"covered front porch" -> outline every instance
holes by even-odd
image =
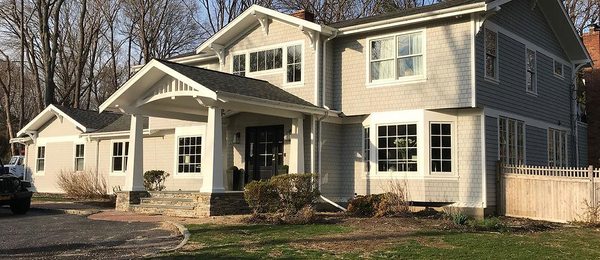
[[[243,201],[242,190],[244,183],[254,180],[265,179],[277,174],[315,172],[316,135],[315,121],[327,114],[326,110],[315,106],[267,82],[160,60],[152,60],[101,106],[100,110],[117,110],[131,115],[128,158],[124,185],[118,194],[117,210],[131,210],[132,206],[148,200],[154,193],[147,192],[144,187],[143,150],[143,125],[144,117],[162,118],[201,122],[204,126],[195,131],[183,133],[175,138],[177,158],[172,173],[180,177],[193,176],[202,183],[196,189],[183,192],[190,194],[193,208],[185,207],[192,216],[231,214],[231,208],[242,207]],[[240,176],[241,168],[245,173]],[[165,197],[164,193],[156,196]],[[183,197],[179,195],[167,197]]]

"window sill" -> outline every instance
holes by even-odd
[[[109,176],[114,176],[121,177],[126,175],[126,172],[122,171],[124,172],[109,172]]]
[[[564,75],[560,75],[560,74],[553,73],[553,75],[557,78],[565,80],[563,79],[565,79]]]
[[[301,82],[293,82],[287,83],[283,83],[282,87],[285,88],[299,88],[304,86],[304,81],[299,81]]]
[[[373,81],[367,82],[367,88],[386,87],[400,85],[422,83],[426,82],[427,78],[423,76],[418,76],[420,77],[415,77],[402,79],[392,80],[385,80]]]
[[[534,92],[526,90],[526,94],[527,94],[534,97],[538,97],[538,93],[536,92]]]
[[[250,77],[266,75],[276,74],[280,74],[284,72],[283,68],[276,68],[278,69],[263,70],[265,71],[248,72],[246,73],[246,77]]]
[[[35,176],[45,176],[45,171],[37,171],[32,175]]]
[[[493,84],[498,84],[500,83],[499,79],[486,76],[484,76],[484,80],[488,82],[495,83]]]
[[[178,179],[202,179],[202,174],[200,173],[175,173],[173,176],[173,178]]]

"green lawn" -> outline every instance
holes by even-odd
[[[445,259],[471,258],[484,259],[537,259],[541,258],[560,259],[600,259],[600,231],[586,228],[563,228],[544,232],[526,233],[500,233],[441,231],[442,230],[408,232],[378,236],[377,232],[372,233],[360,232],[350,225],[334,224],[308,225],[192,225],[188,226],[192,235],[186,252],[165,256],[167,258],[177,258],[212,259],[216,258],[255,259],[273,258],[296,259],[329,259],[333,258],[354,259],[358,258]],[[329,249],[328,244],[337,244]],[[386,244],[381,247],[376,243]],[[363,231],[369,229],[362,227]]]

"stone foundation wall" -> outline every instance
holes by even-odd
[[[129,211],[130,209],[130,205],[135,204],[140,204],[140,199],[142,198],[149,197],[149,193],[146,191],[119,191],[121,192],[116,192],[116,204],[115,209],[118,211]]]
[[[228,215],[245,214],[250,212],[249,207],[245,200],[242,192],[233,192],[229,193],[194,193],[196,204],[195,209],[195,213],[198,217],[207,216],[217,216]]]

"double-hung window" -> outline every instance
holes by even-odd
[[[300,82],[302,78],[302,45],[287,46],[286,78],[286,82],[290,83],[293,82]]]
[[[399,79],[397,80],[408,79],[415,77],[424,76],[425,71],[424,60],[424,31],[413,32],[371,40],[369,44],[370,52],[369,61],[370,81],[373,82]]]
[[[199,136],[190,136],[186,137],[178,137],[178,173],[201,173],[201,152],[202,138]]]
[[[129,143],[130,142],[114,142],[113,144],[112,155],[112,172],[123,172],[127,170],[128,153]]]
[[[245,60],[246,62],[245,56],[246,58],[245,54],[240,54],[242,55],[234,55],[233,58],[233,63],[232,74],[240,76],[245,76],[245,65],[246,67]]]
[[[36,167],[36,171],[41,172],[43,172],[45,169],[45,146],[39,146],[37,149]]]
[[[527,48],[526,51],[526,91],[530,93],[537,94],[537,85],[536,64],[536,51]]]
[[[548,166],[554,166],[567,167],[567,154],[566,150],[567,148],[567,144],[566,131],[563,131],[550,128],[548,131]]]
[[[83,171],[84,169],[84,158],[85,148],[84,144],[77,144],[75,147],[75,171]]]
[[[256,72],[282,68],[282,48],[275,48],[277,49],[264,50],[250,53],[250,72]]]
[[[485,77],[494,80],[498,80],[498,42],[497,38],[498,36],[496,32],[488,28],[484,29],[484,33],[485,63]]]
[[[524,164],[525,153],[524,148],[524,123],[525,122],[509,118],[501,117],[499,119],[499,155],[501,162],[509,164]]]
[[[386,125],[378,126],[378,168],[379,172],[417,172],[417,124],[399,124],[397,125]]]
[[[448,173],[452,172],[452,146],[451,123],[433,123],[430,125],[431,147],[431,172],[442,173]]]

